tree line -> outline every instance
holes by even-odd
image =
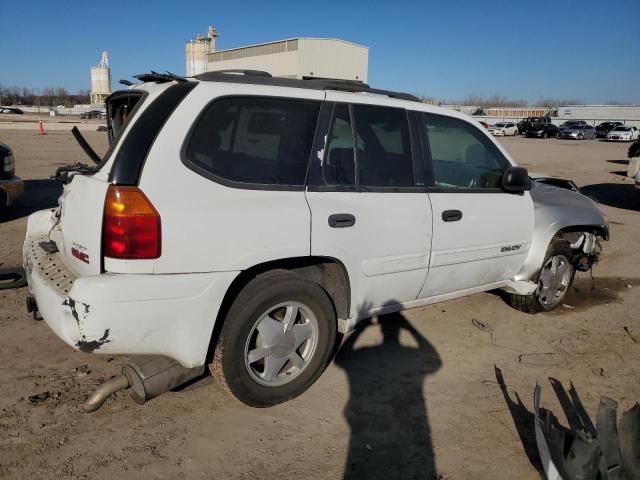
[[[54,106],[63,105],[66,107],[71,107],[77,104],[86,104],[90,103],[90,91],[87,89],[78,90],[76,94],[71,94],[66,88],[58,86],[56,87],[46,87],[40,90],[32,88],[13,86],[6,86],[0,85],[0,105],[49,106]]]
[[[576,99],[551,98],[541,99],[531,104],[528,101],[520,99],[511,99],[505,96],[495,94],[490,96],[468,95],[462,99],[452,100],[439,100],[432,97],[421,95],[417,95],[423,102],[439,105],[461,105],[478,106],[484,108],[553,108],[562,105],[582,105],[586,103],[582,100]]]

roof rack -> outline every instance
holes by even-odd
[[[173,81],[186,82],[187,80],[183,77],[178,76],[170,72],[163,73],[159,73],[152,70],[150,71],[152,72],[143,74],[136,75],[133,77],[143,82],[152,82],[163,83]]]
[[[240,74],[248,76],[273,77],[269,72],[260,70],[246,69],[224,69],[220,70],[216,70],[207,73],[224,74],[236,74],[236,75]]]
[[[356,93],[369,93],[379,95],[383,95],[392,98],[417,102],[422,102],[419,98],[411,94],[371,88],[368,84],[360,81],[352,80],[308,77],[301,79],[295,79],[276,77],[271,76],[268,72],[256,70],[221,70],[202,73],[195,76],[196,80],[205,81],[263,85],[319,90],[332,90]]]

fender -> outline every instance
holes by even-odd
[[[574,230],[583,228],[587,231],[597,232],[607,241],[609,236],[609,230],[607,217],[599,208],[593,200],[579,193],[549,185],[533,182],[531,196],[534,203],[534,231],[529,252],[524,264],[513,280],[519,281],[528,280],[534,277],[542,265],[548,246],[555,235],[566,228]]]

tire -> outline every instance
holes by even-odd
[[[11,267],[7,268],[0,268],[0,290],[8,289],[19,288],[23,287],[27,285],[26,275],[24,269],[21,267]]]
[[[543,139],[547,139],[548,137],[548,135],[546,131],[543,133]]]
[[[575,269],[571,262],[572,252],[568,241],[556,237],[551,242],[548,248],[540,271],[537,275],[536,280],[538,287],[535,292],[529,295],[520,295],[507,293],[507,299],[512,307],[526,313],[534,313],[550,311],[558,307],[562,302],[573,281],[575,274]],[[546,297],[544,296],[543,281],[543,275],[552,262],[554,258],[563,258],[567,269],[563,275],[563,280],[562,291],[550,298],[548,292]]]
[[[252,407],[269,407],[286,401],[303,393],[316,381],[328,364],[334,347],[337,321],[334,307],[328,295],[319,285],[291,272],[278,270],[260,275],[249,282],[242,290],[232,304],[219,335],[210,369],[223,388],[242,402]],[[291,330],[287,331],[287,320],[295,310]],[[308,338],[298,343],[308,333]],[[263,354],[270,348],[272,353]],[[266,342],[263,337],[270,337]]]

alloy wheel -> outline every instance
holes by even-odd
[[[538,283],[537,295],[539,303],[546,309],[551,309],[558,305],[564,297],[571,281],[572,273],[572,267],[568,259],[563,255],[554,255],[547,260],[544,265],[541,272]]]
[[[301,374],[309,364],[316,350],[319,334],[318,323],[314,314],[308,306],[298,302],[289,301],[272,306],[258,318],[251,330],[246,342],[244,355],[246,368],[253,379],[260,384],[273,387],[283,385],[290,382]]]

